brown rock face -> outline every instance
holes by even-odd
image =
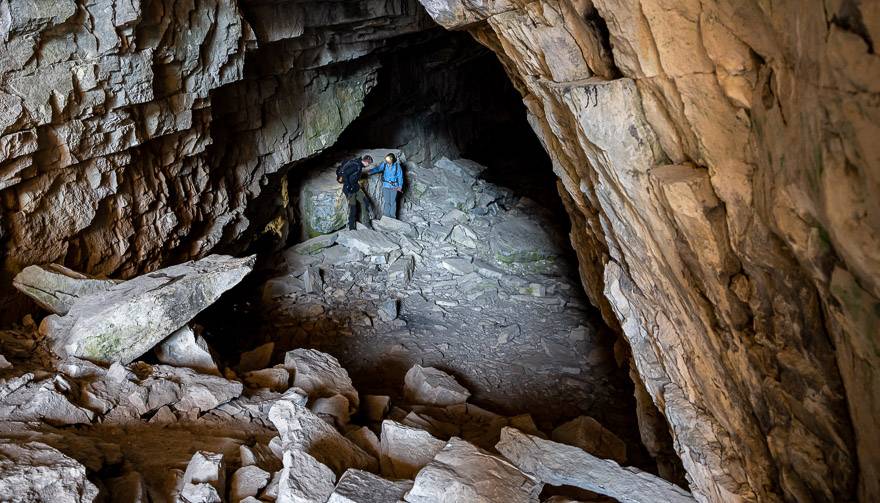
[[[95,275],[129,276],[201,254],[242,234],[251,225],[244,213],[248,202],[259,194],[267,176],[289,163],[314,154],[333,144],[340,133],[359,113],[379,65],[371,53],[388,45],[389,39],[433,25],[415,0],[400,2],[285,2],[217,0],[178,1],[62,0],[50,2],[7,1],[0,9],[0,190],[3,214],[0,220],[0,237],[4,242],[4,284],[27,264],[58,262]]]
[[[460,1],[421,0],[430,14],[448,29],[466,29],[497,53],[524,96],[533,126],[553,158],[574,227],[571,238],[579,254],[584,285],[610,325],[619,325],[631,346],[640,378],[671,426],[676,446],[697,495],[711,501],[849,500],[857,493],[864,502],[880,498],[878,305],[880,294],[880,150],[878,146],[880,64],[871,42],[880,34],[880,10],[866,2],[747,2],[727,0]]]

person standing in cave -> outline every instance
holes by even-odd
[[[374,168],[363,171],[367,174],[371,175],[379,172],[383,172],[383,185],[382,194],[383,198],[382,211],[381,215],[397,219],[397,195],[403,191],[403,171],[394,153],[388,153],[385,158],[384,161]]]
[[[370,212],[370,208],[366,196],[360,186],[360,180],[363,170],[373,163],[373,157],[366,155],[361,158],[355,158],[344,162],[337,170],[337,181],[343,184],[343,192],[347,199],[349,209],[348,226],[350,230],[355,230],[358,214],[359,207],[366,219],[368,227],[371,219]]]

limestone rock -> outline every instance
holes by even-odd
[[[377,459],[381,458],[380,440],[370,428],[364,426],[350,431],[344,436],[363,450]]]
[[[282,398],[274,403],[269,412],[269,417],[281,436],[282,450],[287,451],[293,449],[300,450],[312,456],[339,475],[349,468],[363,469],[375,472],[378,468],[377,460],[340,434],[334,427],[328,424],[304,406]]]
[[[65,315],[79,298],[107,290],[116,285],[119,281],[94,279],[57,264],[51,264],[46,266],[29,266],[16,275],[13,281],[13,286],[30,297],[42,307],[56,314]]]
[[[421,502],[465,501],[478,503],[507,502],[537,503],[543,484],[529,475],[525,474],[507,461],[483,451],[464,441],[453,437],[425,468],[420,471],[416,477],[412,488],[405,496],[405,501],[414,503]]]
[[[277,503],[325,503],[333,490],[336,477],[330,469],[305,452],[297,449],[284,451],[283,468],[278,484]]]
[[[512,428],[505,428],[501,434],[501,438],[496,448],[506,458],[522,471],[547,484],[560,486],[569,485],[612,497],[627,503],[645,503],[659,501],[689,503],[696,501],[691,494],[660,478],[633,468],[623,468],[613,461],[597,458],[579,448],[553,442],[529,435]]]
[[[405,375],[404,397],[410,402],[416,404],[444,406],[457,404],[466,402],[471,393],[463,387],[449,374],[431,367],[423,367],[415,364]]]
[[[358,230],[346,230],[339,233],[337,237],[337,243],[343,246],[356,250],[365,255],[383,255],[399,249],[399,246],[391,241],[382,234],[374,230],[368,229],[360,229]]]
[[[383,302],[379,305],[378,314],[379,317],[382,321],[389,322],[397,318],[398,314],[398,305],[396,299],[390,299]]]
[[[38,442],[29,442],[20,444],[5,442],[0,444],[0,499],[7,501],[38,501],[68,503],[82,503],[91,502],[97,498],[98,490],[86,477],[86,469],[81,464],[49,446]]]
[[[181,367],[188,367],[203,373],[220,375],[219,371],[206,342],[200,335],[196,335],[190,327],[184,326],[170,335],[154,349],[157,359],[162,363],[169,365]]]
[[[350,412],[356,411],[359,405],[359,397],[346,370],[342,368],[337,359],[330,355],[316,350],[308,349],[297,349],[288,352],[285,356],[284,367],[293,374],[293,385],[304,390],[312,398],[326,397],[339,394],[347,398],[349,402]]]
[[[249,466],[244,466],[235,471],[230,482],[230,500],[237,502],[247,497],[257,497],[260,491],[268,485],[271,475],[267,472],[257,466],[251,465]]]
[[[53,349],[60,354],[74,355],[96,361],[108,363],[116,361],[129,363],[186,323],[202,310],[210,305],[224,292],[239,282],[253,268],[254,257],[239,259],[219,255],[174,266],[121,283],[105,291],[80,298],[65,316],[51,315],[44,320],[40,330],[51,341]]]
[[[221,495],[225,495],[225,465],[222,454],[198,451],[193,456],[188,464],[181,481],[183,485],[180,491],[180,495],[184,501],[203,503],[218,503],[222,502]]]
[[[382,424],[380,451],[381,455],[380,462],[382,476],[397,478],[412,479],[447,443],[435,438],[427,432],[420,429],[406,426],[386,419]]]
[[[362,411],[364,415],[368,420],[378,422],[382,420],[389,410],[390,404],[390,397],[386,395],[364,395],[362,402]]]
[[[384,503],[401,501],[404,495],[412,486],[412,481],[390,481],[365,471],[350,469],[345,472],[338,482],[327,503]]]
[[[267,388],[273,391],[284,392],[289,387],[290,375],[287,369],[281,368],[268,368],[266,369],[256,370],[248,372],[243,375],[243,379],[249,387],[260,388]]]
[[[552,440],[582,448],[586,451],[600,458],[612,459],[620,464],[626,462],[626,444],[617,436],[605,428],[596,420],[587,416],[581,416],[555,428],[551,435]],[[532,432],[522,430],[526,433]]]

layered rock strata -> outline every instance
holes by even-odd
[[[573,224],[572,240],[579,254],[584,286],[609,323],[620,327],[631,347],[639,377],[671,426],[677,448],[698,497],[712,501],[849,500],[858,492],[863,502],[880,498],[880,443],[878,436],[880,361],[876,337],[880,291],[880,206],[877,199],[880,153],[876,145],[880,67],[871,42],[880,34],[880,11],[864,3],[783,1],[772,4],[722,0],[671,2],[666,0],[514,1],[421,0],[434,19],[450,29],[466,29],[498,55],[523,94],[533,126],[550,153]]]

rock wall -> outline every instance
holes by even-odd
[[[378,63],[373,53],[386,47],[390,39],[434,26],[415,0],[362,0],[351,2],[280,2],[257,0],[12,0],[0,2],[0,238],[3,242],[3,284],[8,285],[12,274],[32,263],[60,262],[92,274],[125,277],[200,254],[243,233],[250,223],[243,214],[249,201],[259,194],[268,173],[327,148],[358,114],[374,82]],[[2,295],[4,318],[14,313],[10,297]]]
[[[880,34],[880,10],[875,3],[850,1],[660,0],[420,0],[436,21],[451,29],[465,29],[497,53],[524,96],[535,129],[553,158],[575,227],[571,237],[580,255],[584,284],[610,324],[619,326],[630,344],[640,378],[669,423],[694,491],[705,501],[839,501],[880,499],[880,354],[877,336],[880,317],[880,155],[876,142],[880,120],[880,64],[872,43]]]

